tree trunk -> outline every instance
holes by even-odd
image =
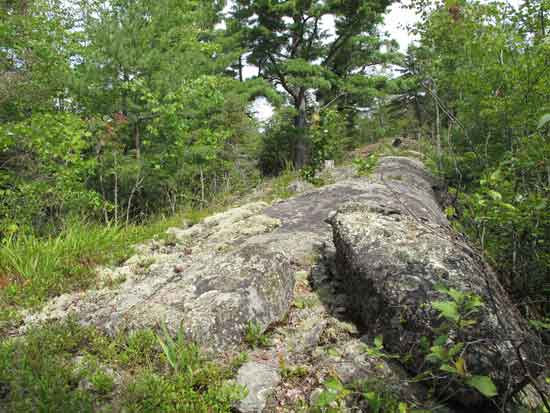
[[[295,101],[295,106],[298,112],[298,113],[295,119],[295,126],[299,135],[296,139],[296,142],[294,150],[294,166],[299,169],[303,168],[307,161],[307,152],[308,146],[306,134],[306,127],[307,115],[306,108],[305,89],[300,89],[297,101]]]
[[[239,81],[242,82],[243,82],[243,66],[242,55],[240,55],[239,58],[238,63]]]
[[[205,202],[205,182],[204,175],[202,167],[200,167],[200,173],[201,191],[201,210],[204,206]]]
[[[419,128],[421,128],[423,123],[422,114],[419,99],[418,93],[417,95],[415,92],[414,97],[414,104],[415,114],[418,122]]]
[[[140,137],[139,124],[137,121],[136,124],[134,126],[134,136],[136,155],[136,160],[140,161]]]
[[[438,100],[434,97],[434,102],[436,114],[435,134],[437,152],[438,166],[438,171],[442,171],[442,151],[440,131],[440,109]],[[433,89],[434,96],[438,96],[437,95],[437,90],[434,84]]]

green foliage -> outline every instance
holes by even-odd
[[[521,140],[517,150],[506,153],[501,161],[495,167],[487,169],[476,188],[461,196],[462,205],[461,220],[464,230],[477,239],[491,258],[505,280],[505,284],[511,285],[515,291],[523,295],[545,293],[546,270],[550,264],[550,257],[547,247],[550,225],[550,205],[548,201],[550,193],[549,172],[550,146],[547,139],[537,134]]]
[[[408,403],[399,400],[399,396],[395,394],[395,390],[381,380],[376,379],[360,381],[345,386],[337,377],[330,377],[323,383],[324,388],[309,410],[313,413],[338,413],[346,410],[346,399],[354,398],[359,405],[363,406],[363,411],[370,413],[398,413],[419,412],[423,411],[416,409],[410,410]]]
[[[351,390],[347,389],[337,377],[330,377],[323,383],[324,389],[319,395],[312,408],[312,412],[333,413],[337,413],[341,411],[345,403],[345,399],[351,392]]]
[[[450,300],[432,302],[431,305],[446,322],[437,328],[438,337],[433,342],[425,359],[436,365],[439,370],[448,374],[451,380],[456,379],[477,390],[487,398],[495,397],[498,393],[495,385],[489,376],[475,375],[468,372],[465,360],[465,354],[468,343],[461,341],[468,329],[475,328],[476,316],[484,304],[478,295],[440,286],[438,290],[448,296]],[[453,340],[449,341],[450,334],[456,336]]]
[[[148,217],[161,213],[174,213],[191,205],[203,207],[232,193],[244,192],[258,180],[253,160],[260,139],[255,123],[248,116],[250,100],[261,94],[270,95],[264,81],[240,82],[225,77],[224,71],[233,57],[221,55],[222,47],[214,28],[220,10],[218,2],[164,0],[157,2],[142,1],[80,2],[70,7],[62,1],[27,2],[20,14],[1,8],[0,39],[2,43],[0,73],[0,224],[0,238],[20,233],[49,234],[58,232],[67,216],[75,215],[116,224],[144,221]]]
[[[486,376],[473,375],[465,379],[466,384],[474,388],[486,397],[489,398],[496,396],[498,393],[496,387],[492,381],[490,377]]]
[[[258,347],[265,347],[269,346],[270,342],[268,335],[266,335],[263,327],[258,323],[253,321],[249,321],[246,330],[244,340],[249,346],[253,348]]]
[[[67,85],[72,79],[70,65],[73,49],[79,37],[74,30],[75,18],[67,11],[67,3],[59,0],[39,1],[17,1],[4,1],[0,7],[0,74],[0,122],[17,122],[25,119],[32,113],[46,111],[52,109],[52,105],[56,105],[58,110],[70,104],[67,99]]]
[[[330,108],[321,111],[318,115],[319,119],[312,127],[310,131],[310,136],[312,147],[312,155],[311,164],[314,168],[319,169],[323,166],[323,161],[328,160],[341,161],[344,157],[346,149],[350,149],[350,144],[349,140],[346,136],[348,132],[346,128],[344,115],[334,109]]]
[[[294,194],[289,188],[292,182],[296,181],[299,177],[298,173],[290,167],[286,167],[281,174],[276,177],[269,179],[266,183],[268,187],[268,192],[267,201],[272,201],[278,199],[286,199],[290,197]]]
[[[88,188],[86,182],[95,167],[95,159],[85,157],[91,146],[90,135],[81,119],[73,114],[37,114],[24,121],[0,125],[0,163],[4,166],[0,171],[0,237],[26,231],[59,225],[60,220],[69,214],[93,214],[104,204],[97,192]]]
[[[90,327],[81,327],[75,322],[70,321],[32,329],[24,338],[2,340],[0,344],[0,383],[6,394],[0,401],[0,410],[5,411],[63,411],[94,412],[100,407],[107,410],[120,408],[124,411],[147,412],[230,412],[234,402],[244,395],[244,390],[225,382],[234,373],[231,368],[213,363],[188,343],[177,343],[176,354],[185,358],[185,365],[176,372],[173,368],[167,369],[165,355],[159,347],[155,334],[149,330],[139,331],[129,335],[120,334],[113,339]],[[108,367],[127,376],[127,380],[117,381]],[[110,406],[115,391],[119,407]],[[75,354],[85,354],[80,362],[75,358]]]
[[[279,370],[282,378],[288,381],[299,380],[303,379],[304,377],[308,376],[309,372],[309,368],[306,366],[288,366],[284,360],[284,358],[281,358],[279,364]]]
[[[369,154],[366,158],[354,158],[353,163],[356,169],[356,174],[359,176],[368,176],[372,174],[376,168],[378,164],[379,159],[377,155],[373,154]]]
[[[259,166],[261,171],[266,175],[276,175],[288,167],[291,162],[296,145],[296,142],[302,132],[292,126],[293,118],[297,115],[294,110],[285,107],[278,111],[272,119],[267,124],[265,129],[259,156]]]
[[[188,343],[183,331],[179,329],[175,341],[171,336],[164,322],[161,326],[163,336],[157,335],[157,339],[162,349],[165,359],[173,370],[175,374],[179,374],[185,369],[191,376],[198,367],[201,360],[199,356],[199,348],[194,344]]]
[[[3,340],[0,346],[0,375],[3,386],[7,386],[8,392],[7,397],[0,401],[1,410],[16,412],[29,411],[72,411],[93,412],[93,396],[81,390],[73,384],[79,382],[78,370],[71,365],[71,353],[79,349],[89,335],[84,331],[79,329],[73,322],[67,327],[51,326],[47,329],[35,330],[30,331],[24,340]]]

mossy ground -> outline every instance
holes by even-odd
[[[243,390],[227,381],[234,375],[241,359],[223,364],[210,362],[192,344],[180,343],[175,350],[186,361],[185,368],[177,370],[171,368],[154,332],[150,330],[145,330],[109,337],[92,327],[83,327],[71,320],[31,329],[24,338],[5,339],[0,345],[0,410],[8,412],[95,412],[99,411],[148,412],[229,412],[235,400],[242,397]]]

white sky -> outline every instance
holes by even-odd
[[[383,31],[388,33],[391,38],[395,39],[399,44],[401,52],[406,52],[408,45],[416,39],[408,32],[407,27],[412,25],[418,21],[417,17],[414,11],[406,7],[410,2],[406,0],[391,5],[388,12],[385,17],[384,22]]]

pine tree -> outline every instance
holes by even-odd
[[[313,90],[323,105],[339,98],[340,94],[353,95],[353,83],[364,77],[365,70],[372,62],[382,60],[379,51],[380,41],[376,28],[391,0],[354,0],[350,1],[330,0],[294,0],[290,1],[238,0],[233,10],[231,17],[234,23],[240,24],[248,53],[247,62],[258,67],[259,76],[269,81],[285,95],[295,110],[294,126],[299,137],[294,144],[293,152],[294,164],[298,167],[304,166],[308,160],[307,117],[313,99],[308,99]],[[325,25],[331,18],[334,22],[335,35],[331,36]]]

